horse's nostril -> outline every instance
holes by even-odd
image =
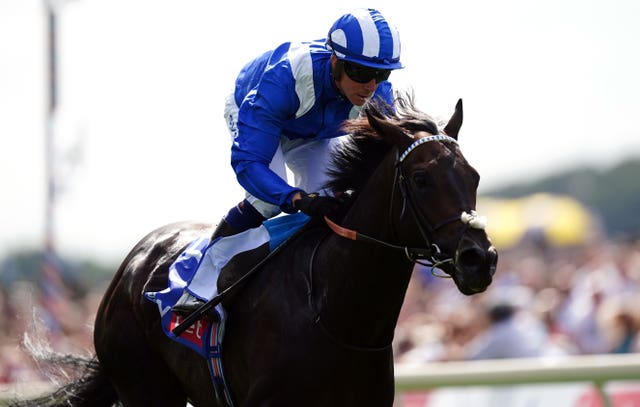
[[[469,248],[461,251],[458,256],[457,262],[459,266],[465,268],[477,266],[484,263],[484,252],[478,248]]]

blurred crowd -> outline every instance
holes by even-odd
[[[640,241],[608,241],[604,240],[579,247],[567,248],[550,247],[543,244],[531,244],[500,251],[498,265],[494,280],[486,292],[468,298],[458,292],[451,280],[434,276],[428,267],[419,267],[414,271],[396,332],[395,343],[396,362],[415,363],[483,359],[532,357],[560,357],[569,355],[640,352]]]
[[[85,356],[93,354],[93,322],[96,310],[105,288],[98,287],[79,296],[65,292],[55,296],[45,294],[40,284],[26,281],[18,281],[9,286],[0,284],[0,384],[37,382],[47,379],[32,356],[29,346],[34,347],[38,353],[49,352],[62,354],[71,353]]]
[[[407,293],[396,331],[394,343],[396,363],[420,363],[441,361],[525,357],[558,357],[581,354],[640,352],[640,241],[602,241],[597,243],[573,248],[557,248],[540,245],[529,245],[501,251],[494,281],[485,293],[467,297],[460,293],[451,280],[434,275],[428,267],[416,266]],[[92,320],[105,288],[97,287],[81,296],[59,296],[55,298],[45,295],[36,283],[20,282],[10,286],[0,286],[0,383],[26,382],[44,379],[25,348],[25,335],[59,353],[92,354]]]

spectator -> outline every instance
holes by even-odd
[[[488,324],[487,328],[468,343],[465,359],[518,358],[544,356],[547,337],[547,332],[543,324],[529,313],[525,311],[531,300],[531,293],[527,288],[520,286],[504,291],[502,297],[495,300],[490,300],[485,309]]]

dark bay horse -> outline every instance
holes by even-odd
[[[440,130],[433,119],[415,108],[410,98],[399,99],[396,112],[373,104],[365,109],[366,116],[348,123],[349,140],[334,158],[332,189],[353,192],[341,217],[333,220],[340,225],[336,233],[320,220],[312,220],[302,231],[243,285],[241,289],[222,301],[228,315],[223,356],[226,375],[236,406],[284,407],[289,406],[392,406],[394,398],[394,368],[391,341],[415,261],[428,261],[450,276],[462,294],[470,295],[482,292],[491,284],[498,256],[474,212],[479,175],[467,162],[456,142],[463,117],[461,100],[445,128]],[[13,405],[64,406],[178,406],[223,406],[216,399],[206,361],[190,349],[167,338],[161,330],[158,308],[144,297],[145,292],[165,289],[169,267],[190,242],[213,231],[210,224],[176,223],[157,229],[141,240],[125,258],[105,294],[97,313],[94,330],[95,358],[86,362],[81,377],[51,395]]]

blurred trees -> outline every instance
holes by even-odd
[[[71,260],[56,258],[57,271],[63,283],[74,297],[82,297],[93,287],[101,285],[112,278],[115,273],[117,265],[104,264],[92,259]],[[40,250],[26,249],[9,253],[5,258],[0,260],[0,285],[8,287],[17,281],[29,281],[34,282],[42,279],[42,268],[44,253]]]
[[[630,159],[607,169],[598,171],[587,167],[577,168],[563,172],[545,178],[520,183],[483,192],[483,195],[501,198],[515,198],[541,192],[546,192],[555,194],[568,195],[579,201],[600,217],[604,228],[610,238],[640,238],[640,217],[637,213],[640,209],[640,159]]]

